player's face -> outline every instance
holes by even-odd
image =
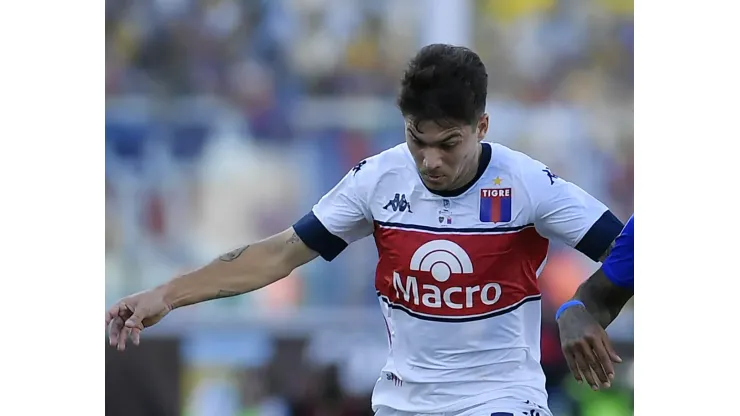
[[[479,143],[485,136],[488,126],[488,114],[483,114],[475,125],[461,124],[450,125],[448,122],[441,125],[429,120],[416,124],[410,120],[406,120],[406,140],[411,153],[414,158],[421,177],[427,187],[434,190],[452,190],[463,186],[474,177],[477,170],[480,148]]]

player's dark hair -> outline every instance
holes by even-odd
[[[432,44],[422,48],[409,63],[401,82],[401,89],[397,102],[402,114],[418,123],[422,121],[475,123],[485,110],[488,79],[486,69],[479,56],[468,48],[443,44]]]

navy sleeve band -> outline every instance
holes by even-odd
[[[315,215],[313,212],[309,212],[297,222],[293,226],[296,233],[306,246],[315,251],[326,261],[331,261],[335,258],[347,247],[347,243],[341,238],[336,236],[329,231],[327,229]]]
[[[592,226],[576,246],[575,249],[579,251],[594,261],[598,261],[605,252],[620,233],[624,225],[611,211],[607,210]]]

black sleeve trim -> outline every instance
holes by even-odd
[[[331,261],[339,255],[348,245],[344,240],[331,233],[312,212],[310,212],[293,225],[293,227],[296,233],[306,246],[317,252],[321,257],[327,261]]]
[[[607,210],[592,226],[576,246],[575,249],[579,251],[594,261],[600,261],[600,259],[623,229],[624,225],[611,211]]]

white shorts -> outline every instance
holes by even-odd
[[[525,401],[513,399],[504,399],[492,401],[466,409],[455,412],[437,413],[417,413],[399,411],[380,405],[374,416],[526,416],[552,416],[552,413],[543,405],[536,404],[531,401]]]

